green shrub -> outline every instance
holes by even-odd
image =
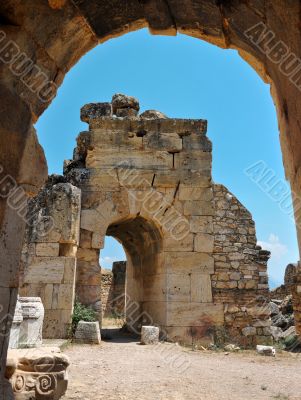
[[[82,304],[77,300],[76,299],[74,306],[72,317],[71,331],[71,335],[74,336],[77,326],[80,321],[90,322],[94,322],[98,320],[97,318],[97,314],[90,308]]]

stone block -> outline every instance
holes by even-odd
[[[100,229],[99,223],[100,224],[104,222],[105,224],[105,218],[98,213],[97,210],[93,209],[82,209],[81,214],[80,225],[81,229],[86,230],[92,232],[99,231]]]
[[[53,309],[52,310],[48,310],[45,314],[43,328],[43,337],[46,339],[50,339],[65,338],[67,337],[68,323],[64,323],[64,317],[63,319],[64,312],[63,310]],[[71,313],[69,310],[69,323],[70,321]]]
[[[51,347],[47,350],[43,349],[43,351],[38,349],[32,350],[10,350],[8,354],[8,358],[15,360],[15,367],[12,375],[10,379],[16,400],[40,399],[57,400],[64,396],[68,385],[67,369],[69,365],[69,359],[58,350],[60,349]],[[11,399],[5,397],[6,400]]]
[[[186,252],[193,251],[194,247],[194,238],[193,234],[188,234],[183,238],[181,238],[177,239],[177,237],[173,237],[167,233],[164,239],[164,249],[167,251],[177,251],[181,252],[185,251]]]
[[[213,252],[214,244],[214,236],[210,234],[208,234],[200,233],[195,236],[194,243],[194,250],[197,252],[207,253],[211,253]]]
[[[177,170],[165,171],[161,169],[156,171],[156,176],[154,182],[154,187],[163,187],[161,188],[177,187],[179,181],[183,183],[183,184],[187,186],[198,187],[211,187],[211,177],[208,176],[208,174],[203,174],[202,171],[181,170]]]
[[[93,231],[92,237],[92,241],[91,245],[92,249],[102,249],[104,246],[104,237],[102,233],[94,232]]]
[[[81,200],[81,190],[69,183],[58,183],[50,187],[46,185],[44,189],[29,204],[29,214],[31,218],[30,238],[31,242],[64,243],[69,243],[78,244],[79,238],[79,227]],[[45,222],[45,215],[48,215],[49,227]],[[38,213],[35,211],[39,209]]]
[[[155,150],[164,150],[170,152],[178,152],[182,150],[182,140],[177,133],[163,133],[153,132],[146,134],[143,138],[143,146],[147,151],[148,149]]]
[[[136,118],[138,114],[138,111],[132,108],[119,108],[115,110],[115,115],[120,118]]]
[[[215,285],[216,289],[235,289],[239,286],[238,285],[237,281],[234,281],[222,282],[219,281],[215,283],[217,284]]]
[[[50,309],[52,308],[53,290],[53,284],[46,284],[44,290],[44,295],[42,299],[45,309],[46,310]]]
[[[184,215],[187,216],[213,216],[214,214],[213,203],[210,201],[205,201],[200,200],[196,201],[185,201],[184,204]]]
[[[167,304],[166,302],[158,301],[147,301],[143,302],[143,310],[145,314],[149,316],[148,321],[149,319],[149,324],[161,326],[166,324],[166,308]],[[127,320],[130,317],[127,312]]]
[[[85,122],[89,123],[91,119],[95,119],[103,117],[108,117],[112,116],[112,107],[111,103],[105,103],[107,102],[103,103],[93,103],[87,104],[81,108],[81,110],[80,117],[83,122]]]
[[[190,274],[186,273],[178,274],[169,273],[166,278],[167,292],[167,301],[171,301],[180,302],[178,301],[190,302],[191,296],[191,279]]]
[[[95,199],[96,193],[98,198],[97,201],[98,203],[104,190],[119,191],[120,187],[118,181],[117,168],[112,168],[107,170],[96,168],[90,168],[89,170],[90,174],[88,183],[81,189],[85,189],[86,193],[83,197],[83,208],[90,207],[90,202],[93,202],[92,197],[93,195]]]
[[[245,284],[245,288],[248,289],[256,289],[258,284],[257,281],[253,280],[247,280]]]
[[[87,249],[91,248],[92,238],[92,232],[84,229],[81,229],[80,232],[80,238],[79,247],[83,248],[87,248]]]
[[[101,300],[101,288],[99,284],[95,285],[86,285],[78,284],[77,282],[76,289],[76,293],[80,301],[84,304],[91,304],[96,303],[96,302]]]
[[[220,326],[224,324],[224,319],[223,304],[203,303],[198,303],[172,302],[167,304],[167,326],[184,326],[188,327],[199,326],[207,326],[208,328],[214,326]]]
[[[65,263],[63,264],[65,265],[64,270],[63,283],[66,284],[74,284],[75,280],[76,270],[76,266],[77,260],[71,257],[65,257],[64,260]]]
[[[194,233],[199,233],[212,234],[213,232],[213,217],[211,216],[191,216],[190,221],[190,231]]]
[[[88,322],[80,321],[78,324],[75,334],[75,340],[77,343],[96,344],[100,344],[101,342],[101,337],[100,333],[99,322]]]
[[[185,150],[194,151],[198,150],[200,152],[211,152],[212,150],[212,145],[209,139],[204,135],[196,133],[193,133],[193,134],[186,136],[183,137],[183,149]]]
[[[191,151],[187,152],[183,151],[175,154],[175,160],[174,164],[176,169],[180,169],[197,170],[202,171],[202,175],[208,175],[208,177],[211,177],[211,168],[212,156],[210,152]]]
[[[32,284],[39,283],[51,284],[52,283],[62,283],[64,274],[65,261],[63,257],[37,257],[32,259],[24,273],[24,283]]]
[[[73,307],[75,294],[74,289],[74,285],[70,284],[62,284],[59,286],[58,299],[58,309],[70,310],[72,313]]]
[[[138,170],[126,168],[117,168],[118,176],[118,182],[120,186],[126,189],[151,189],[152,185],[152,182],[154,178],[154,172],[150,171]]]
[[[256,327],[252,327],[248,326],[250,327],[246,327],[242,329],[242,334],[245,336],[255,336],[257,334],[257,330]]]
[[[19,301],[17,301],[14,315],[11,327],[9,342],[9,348],[12,349],[17,349],[19,346],[21,327],[22,322],[23,324],[23,316],[21,304]]]
[[[149,119],[153,120],[162,119],[167,119],[168,117],[163,113],[159,111],[155,110],[147,110],[140,114],[140,119]]]
[[[78,246],[74,244],[64,243],[60,243],[59,248],[59,253],[60,257],[66,257],[75,258],[77,254],[77,252]]]
[[[44,307],[42,303],[40,298],[26,297],[19,297],[20,304],[22,309],[23,321],[21,325],[20,335],[19,346],[25,348],[39,347],[42,343],[42,334],[44,315]]]
[[[114,152],[110,149],[104,149],[100,151],[93,150],[89,151],[86,160],[86,168],[96,168],[113,169],[118,166],[123,167],[141,169],[150,169],[154,171],[162,169],[173,169],[173,159],[172,155],[166,151],[156,151],[156,152],[144,150],[129,153],[128,150],[121,150],[118,152]]]
[[[191,277],[191,301],[194,302],[207,303],[211,303],[212,301],[212,289],[211,276],[208,274],[192,274]]]
[[[213,195],[212,188],[208,188],[196,187],[186,186],[182,184],[181,184],[179,188],[179,200],[184,200],[184,201],[188,200],[193,201],[199,200],[206,201],[210,201],[213,199]]]
[[[159,328],[154,326],[142,326],[141,333],[141,344],[146,345],[155,345],[159,343]]]
[[[127,108],[131,108],[137,111],[141,110],[140,109],[139,101],[134,97],[125,95],[124,94],[116,93],[112,98],[112,99],[111,103],[113,108],[113,112],[115,113],[117,109]]]
[[[144,276],[143,281],[143,300],[146,301],[166,301],[167,291],[166,284],[167,286],[167,276],[164,274],[160,274],[158,275],[154,275]]]
[[[37,243],[36,246],[36,256],[41,257],[58,257],[59,255],[59,243]]]
[[[97,262],[99,259],[99,251],[96,249],[85,249],[79,248],[77,254],[77,256],[78,260],[82,260],[88,262]]]
[[[95,151],[101,151],[104,149],[111,149],[112,151],[129,150],[141,150],[143,147],[143,138],[138,136],[127,130],[116,132],[116,130],[102,128],[91,131],[91,146],[97,150]]]
[[[206,253],[188,252],[175,253],[171,252],[166,252],[166,267],[167,273],[179,274],[186,273],[205,273],[214,274],[214,260],[212,256]]]
[[[101,285],[102,277],[102,273],[101,268],[98,262],[92,264],[91,262],[83,261],[79,261],[81,260],[78,261],[77,270],[76,283],[79,285]]]

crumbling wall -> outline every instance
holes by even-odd
[[[158,324],[168,339],[186,343],[208,344],[213,340],[232,341],[247,346],[269,342],[271,321],[268,304],[267,261],[270,253],[258,247],[252,216],[225,187],[212,183],[212,145],[206,134],[207,122],[203,120],[170,119],[158,111],[150,110],[139,115],[139,102],[133,97],[117,94],[110,103],[95,103],[84,106],[81,111],[81,119],[89,124],[89,130],[79,135],[72,160],[65,160],[63,183],[57,183],[51,187],[48,201],[52,204],[58,232],[47,239],[47,246],[39,244],[32,232],[29,236],[29,250],[34,243],[35,256],[51,271],[50,265],[69,261],[72,249],[72,264],[77,257],[76,294],[80,301],[98,311],[101,322],[104,294],[109,310],[114,308],[115,284],[102,286],[102,276],[99,259],[106,235],[116,237],[123,245],[127,254],[126,305],[127,325],[138,333],[142,324]],[[72,298],[64,295],[65,282],[59,281],[47,286],[51,297],[47,298],[45,293],[35,293],[47,301],[46,313],[52,324],[46,325],[47,335],[59,335],[63,325],[58,318],[71,313]],[[56,206],[58,190],[76,192],[81,201],[71,215],[78,222],[80,213],[80,240],[69,240],[68,235],[75,225],[65,220],[70,204]],[[30,259],[23,282],[28,290],[41,291],[33,276],[28,273],[34,261]],[[61,301],[68,301],[66,308],[61,309]],[[122,285],[117,290],[124,290]]]
[[[255,225],[251,214],[225,186],[216,184],[213,187],[215,210],[215,214],[213,218],[214,244],[213,256],[215,261],[215,272],[212,277],[213,297],[215,302],[222,302],[224,306],[226,337],[247,346],[268,342],[271,338],[270,328],[271,322],[270,318],[267,264],[270,255],[269,251],[262,250],[257,244]]]
[[[136,99],[118,94],[114,96],[111,103],[95,103],[84,106],[81,111],[82,120],[89,123],[89,131],[79,134],[73,159],[65,162],[65,177],[82,189],[81,235],[89,240],[85,250],[79,250],[79,268],[83,271],[77,284],[77,294],[88,304],[94,306],[101,301],[100,274],[95,275],[94,261],[98,258],[106,234],[116,237],[123,243],[128,253],[127,287],[131,300],[140,307],[139,312],[148,316],[165,330],[169,339],[185,342],[210,342],[217,331],[224,331],[224,340],[235,341],[248,346],[270,340],[269,328],[270,324],[269,311],[265,306],[268,295],[267,264],[269,253],[260,249],[257,245],[254,222],[251,215],[225,187],[213,184],[211,173],[212,145],[206,135],[206,121],[170,119],[158,111],[149,110],[138,116],[139,104]],[[180,217],[188,231],[181,237],[171,233],[170,222]],[[151,253],[147,254],[146,240],[155,248]],[[81,253],[87,257],[85,268],[81,268]]]
[[[66,337],[68,327],[71,321],[71,315],[73,310],[76,264],[76,255],[79,237],[79,222],[81,202],[81,195],[80,190],[69,183],[65,183],[64,177],[52,176],[38,195],[30,201],[28,214],[33,221],[27,228],[23,250],[20,279],[20,287],[19,292],[21,296],[30,297],[41,297],[45,310],[43,333],[44,338],[55,338]]]
[[[296,277],[298,270],[298,264],[296,263],[291,263],[287,265],[285,272],[284,280],[284,284],[270,291],[270,298],[273,299],[284,300],[287,296],[292,295],[296,281]]]
[[[91,48],[107,40],[147,26],[152,33],[168,34],[184,33],[225,48],[237,49],[239,53],[258,73],[264,81],[271,83],[271,92],[277,109],[281,144],[286,174],[296,198],[300,197],[300,108],[300,32],[299,19],[300,3],[296,0],[289,3],[282,1],[223,1],[201,0],[173,2],[168,6],[154,1],[132,2],[93,2],[86,0],[75,2],[60,0],[26,2],[6,1],[1,3],[1,18],[3,22],[1,40],[5,61],[1,66],[2,80],[0,91],[3,105],[1,109],[0,161],[5,174],[9,174],[22,187],[26,187],[27,193],[33,193],[40,187],[47,175],[45,158],[31,126],[48,106],[55,95],[57,88],[63,81],[65,73]],[[3,309],[1,316],[6,334],[0,338],[1,357],[0,378],[4,375],[10,318],[6,317],[13,314],[17,296],[18,278],[24,223],[8,205],[6,199],[1,198],[0,205],[1,240],[0,249],[2,286],[0,292]],[[24,54],[34,62],[22,71],[15,69]],[[300,209],[296,204],[296,220],[300,221]],[[262,39],[263,34],[273,39],[268,41]],[[297,224],[298,235],[301,239],[300,224]],[[0,386],[0,399],[4,395]],[[290,65],[292,59],[296,61]]]

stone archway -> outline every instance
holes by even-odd
[[[150,220],[140,216],[130,216],[114,222],[107,227],[106,236],[112,236],[122,244],[125,250],[127,257],[126,286],[125,302],[126,306],[125,313],[128,327],[138,332],[138,326],[143,316],[148,316],[148,323],[152,322],[164,327],[165,321],[161,318],[165,313],[158,300],[158,295],[160,291],[164,286],[164,277],[162,273],[164,265],[163,244],[163,238],[161,229]],[[101,272],[98,264],[99,250],[92,247],[97,245],[91,241],[93,233],[88,230],[82,230],[80,243],[77,258],[77,272],[76,293],[80,302],[88,306],[92,306],[96,311],[100,312],[101,294]],[[120,302],[124,302],[124,298],[112,298],[112,309],[118,308]],[[104,241],[104,237],[100,240],[100,246]],[[103,220],[99,220],[100,226]],[[100,314],[98,319],[102,319]]]
[[[300,3],[296,0],[290,2],[269,0],[249,1],[226,0],[216,1],[185,0],[180,2],[176,0],[121,1],[117,0],[109,3],[101,1],[53,0],[31,2],[10,0],[0,5],[1,19],[1,84],[0,88],[1,106],[0,145],[1,180],[8,175],[18,185],[31,195],[39,188],[46,176],[45,159],[31,125],[49,104],[56,87],[61,84],[65,74],[83,54],[98,43],[147,25],[152,33],[171,34],[179,32],[194,36],[225,48],[236,48],[240,53],[257,71],[263,79],[271,83],[272,94],[276,105],[281,136],[281,143],[286,173],[295,196],[300,196],[300,168],[301,164],[300,135],[300,102],[299,87],[300,29],[299,25]],[[3,306],[0,318],[3,322],[1,342],[2,377],[9,332],[8,315],[13,313],[18,285],[18,268],[22,244],[24,222],[17,212],[8,206],[7,200],[11,188],[16,186],[9,184],[2,193],[0,206],[1,239],[0,244],[1,286],[0,293]],[[284,53],[287,57],[286,62],[279,67]],[[298,223],[300,209],[297,204],[296,219]],[[258,28],[256,32],[249,31],[254,25]],[[300,239],[300,227],[297,223],[297,231]],[[44,75],[37,76],[41,71]]]
[[[32,209],[41,217],[48,211],[57,222],[47,236],[38,237],[36,229],[30,230],[25,248],[26,257],[22,275],[22,292],[41,297],[45,307],[44,337],[63,338],[71,315],[75,281],[77,295],[82,303],[97,308],[101,299],[101,270],[99,264],[99,255],[106,235],[114,236],[123,244],[128,256],[126,315],[128,326],[137,333],[140,322],[159,325],[165,338],[188,344],[212,342],[217,335],[223,340],[251,346],[271,339],[269,310],[263,303],[268,300],[267,263],[270,254],[257,245],[255,225],[251,215],[226,187],[213,183],[211,173],[212,145],[206,135],[207,122],[203,120],[170,119],[158,111],[149,110],[138,116],[139,102],[134,98],[118,94],[113,96],[112,103],[95,103],[84,106],[81,111],[81,119],[89,124],[89,131],[79,133],[72,160],[66,160],[64,164],[64,176],[52,178],[33,203]],[[78,232],[79,219],[81,231],[79,243]],[[58,195],[62,192],[69,193],[69,197]]]

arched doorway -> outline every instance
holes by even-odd
[[[109,225],[106,234],[115,238],[124,246],[127,257],[125,293],[121,294],[117,292],[110,294],[110,305],[111,313],[118,315],[121,303],[125,303],[125,316],[128,329],[138,334],[141,328],[141,323],[155,324],[161,326],[165,325],[164,315],[166,313],[164,305],[165,301],[165,282],[163,248],[163,237],[159,227],[155,225],[152,221],[142,217],[138,216],[120,220]],[[78,270],[78,275],[76,289],[77,295],[80,301],[98,311],[98,303],[101,302],[101,274],[98,268],[90,261],[83,258],[79,249]],[[88,276],[94,276],[94,281],[95,285],[91,286],[91,282]]]

